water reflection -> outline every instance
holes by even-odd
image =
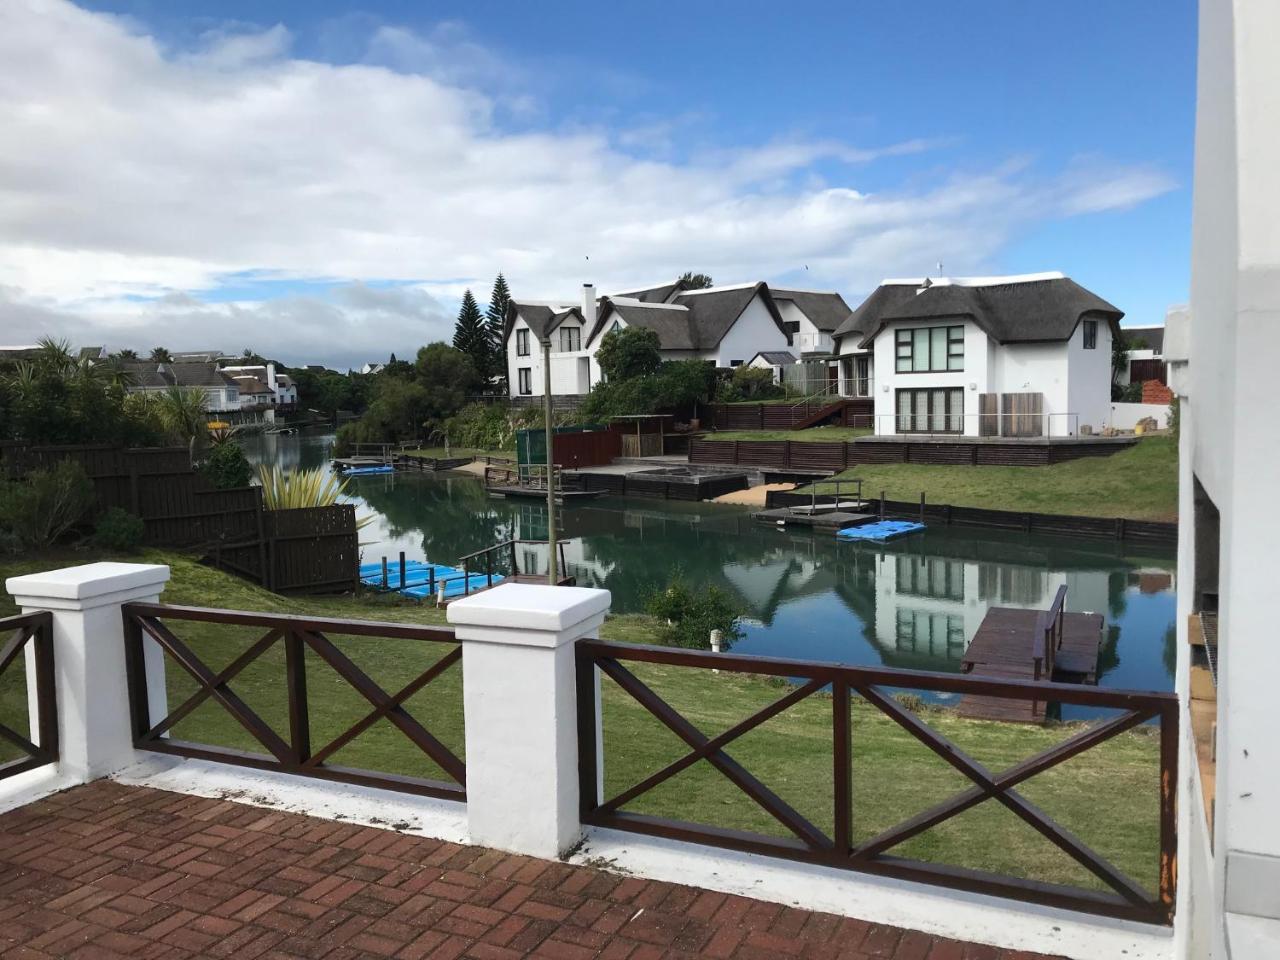
[[[736,598],[747,617],[739,652],[930,670],[958,671],[963,650],[991,606],[1047,608],[1059,586],[1066,584],[1068,610],[1103,613],[1108,625],[1099,670],[1104,686],[1172,689],[1174,601],[1173,552],[1134,552],[1118,544],[1043,537],[1012,532],[939,527],[888,545],[857,544],[759,525],[743,507],[612,498],[568,506],[560,516],[568,569],[582,584],[610,589],[615,612],[642,611],[646,596],[680,566],[691,585],[718,585]],[[396,555],[447,562],[505,539],[545,540],[546,516],[542,503],[489,499],[477,479],[457,474],[363,477],[350,485],[359,512],[375,518],[361,533],[366,561]],[[327,438],[264,437],[248,447],[252,458],[310,467],[327,461]],[[520,545],[520,569],[546,571],[546,553],[543,544]]]

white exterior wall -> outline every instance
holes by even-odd
[[[831,335],[818,329],[807,316],[793,301],[776,298],[775,302],[784,322],[789,323],[798,323],[798,332],[793,335],[792,342],[793,351],[801,353],[821,353],[828,354],[833,352],[833,339]]]
[[[580,395],[588,393],[601,379],[599,367],[595,360],[595,353],[601,338],[597,337],[587,349],[585,342],[588,331],[574,321],[568,321],[551,332],[552,351],[551,356],[552,395]],[[507,343],[507,357],[509,393],[513,397],[526,395],[519,392],[518,370],[526,367],[531,370],[531,396],[542,397],[544,390],[543,355],[540,341],[523,319],[517,318]],[[570,352],[560,352],[560,330],[567,326],[579,326],[582,331],[581,340],[585,348]],[[517,355],[518,330],[528,331],[529,356]]]
[[[1280,541],[1280,507],[1273,494],[1280,467],[1280,441],[1276,429],[1260,428],[1256,411],[1269,409],[1274,357],[1280,348],[1280,153],[1280,61],[1273,46],[1280,31],[1280,4],[1202,0],[1200,9],[1189,369],[1174,380],[1182,396],[1182,449],[1193,474],[1219,510],[1219,681],[1217,695],[1215,824],[1212,840],[1205,836],[1193,754],[1184,737],[1181,819],[1184,857],[1194,865],[1211,842],[1212,864],[1189,872],[1181,899],[1189,917],[1209,917],[1209,929],[1180,931],[1184,957],[1274,958],[1280,938],[1280,741],[1276,734],[1274,678],[1280,673],[1280,647],[1275,642],[1276,543]],[[1182,583],[1194,583],[1194,524],[1191,482],[1180,488],[1180,576]],[[1185,664],[1186,618],[1179,618],[1180,663]],[[1185,697],[1186,675],[1178,679]]]
[[[735,361],[748,362],[757,352],[777,350],[789,350],[791,345],[785,333],[779,328],[761,297],[757,295],[752,299],[715,349],[703,352],[700,358],[714,361],[717,366],[728,367]]]
[[[964,434],[974,436],[978,435],[978,393],[986,392],[989,379],[988,336],[971,320],[952,322],[940,321],[890,323],[875,338],[873,345],[875,380],[875,398],[876,434],[892,434],[896,432],[896,398],[898,389],[916,389],[958,387],[964,389]],[[963,325],[965,330],[965,358],[963,371],[935,373],[897,373],[895,358],[896,330],[911,329]]]

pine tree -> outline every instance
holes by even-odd
[[[492,350],[485,324],[477,303],[471,291],[466,289],[457,320],[453,340],[453,346],[467,355],[478,373],[487,381],[492,368]]]
[[[506,355],[504,337],[507,310],[511,300],[509,288],[503,275],[500,271],[495,279],[485,316],[485,324],[491,348],[490,374],[505,385],[506,373]]]

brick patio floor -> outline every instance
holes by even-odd
[[[98,781],[0,815],[0,955],[11,960],[46,958],[320,957],[469,958],[492,960],[529,956],[575,960],[657,960],[661,958],[891,958],[913,960],[1031,960],[1029,956],[693,888],[626,877],[600,871],[232,803]]]

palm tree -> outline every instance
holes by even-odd
[[[203,389],[174,386],[167,389],[158,399],[158,409],[160,421],[168,432],[194,448],[204,441],[207,433],[207,419],[208,395]]]
[[[139,359],[136,350],[126,348],[119,351],[114,355],[113,359],[124,361],[135,361]]]
[[[161,347],[156,347],[151,350],[149,359],[154,362],[161,363],[165,363],[172,362],[171,355],[167,348]]]
[[[39,340],[37,357],[34,362],[41,372],[63,378],[69,378],[74,372],[77,365],[76,359],[72,354],[69,342],[64,340],[57,340],[45,337]]]

